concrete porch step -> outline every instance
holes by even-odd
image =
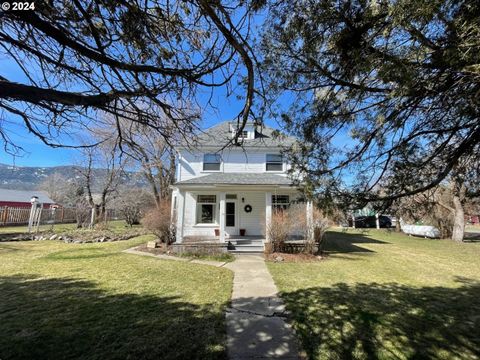
[[[240,246],[246,245],[250,245],[263,246],[263,240],[261,239],[228,239],[226,240],[235,245],[242,245]]]
[[[233,248],[227,250],[231,253],[263,253],[264,249],[264,248],[263,244],[245,244],[241,245],[234,245]]]

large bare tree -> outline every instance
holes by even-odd
[[[0,135],[8,152],[19,150],[10,139],[7,123],[20,123],[45,143],[54,146],[85,146],[73,135],[82,133],[98,122],[99,111],[140,123],[162,134],[163,126],[150,107],[137,107],[138,102],[148,102],[162,109],[173,125],[178,127],[182,135],[191,135],[185,129],[195,129],[192,119],[184,114],[184,108],[178,105],[180,100],[198,104],[200,109],[210,106],[209,93],[213,88],[222,87],[243,97],[244,104],[237,118],[241,127],[248,120],[254,95],[254,69],[252,52],[247,42],[253,6],[249,2],[193,0],[181,1],[162,1],[72,0],[37,0],[34,11],[4,11],[0,13],[0,56],[15,62],[21,74],[13,79],[13,74],[0,70],[0,107],[1,111]]]
[[[163,200],[168,200],[171,193],[170,185],[175,181],[176,163],[176,155],[171,143],[167,142],[163,136],[159,136],[158,133],[152,132],[147,128],[143,126],[136,126],[135,130],[125,132],[126,135],[124,139],[127,148],[126,152],[134,161],[140,165],[140,171],[144,176],[148,183],[155,200],[158,208]],[[177,132],[171,131],[170,140],[174,140]]]
[[[115,138],[110,140],[103,140],[98,146],[82,149],[81,156],[80,165],[77,170],[81,177],[85,188],[85,196],[91,208],[95,209],[96,218],[102,219],[105,214],[108,203],[115,195],[119,186],[120,186],[125,178],[128,159],[120,152],[118,143]]]

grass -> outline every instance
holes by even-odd
[[[28,225],[17,225],[15,226],[5,226],[7,227],[0,226],[0,234],[5,233],[24,233],[28,232]],[[127,228],[126,224],[124,220],[116,220],[107,222],[108,229],[114,232],[119,233],[123,232]],[[63,233],[71,231],[77,230],[76,223],[71,223],[69,224],[55,224],[53,227],[53,231],[57,233]],[[39,225],[39,232],[50,232],[52,229],[52,225]],[[82,231],[92,231],[87,229],[82,229]],[[132,227],[134,228],[141,227],[138,225]]]
[[[63,358],[96,359],[114,358],[129,359],[212,359],[225,358],[225,337],[224,312],[231,294],[232,274],[226,269],[188,263],[169,261],[123,253],[124,249],[139,245],[151,239],[151,236],[142,236],[131,240],[113,243],[79,244],[68,244],[53,241],[0,243],[0,359],[30,359]]]
[[[306,263],[268,263],[269,269],[291,314],[292,323],[310,359],[412,359],[416,358],[455,359],[480,359],[480,242],[464,243],[455,243],[449,240],[433,240],[411,237],[383,230],[372,230],[365,234],[350,230],[346,234],[336,230],[327,234],[328,260]]]

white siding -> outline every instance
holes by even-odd
[[[246,193],[239,193],[238,197],[239,201],[239,227],[246,230],[246,235],[265,235],[265,192],[248,192]],[[252,211],[249,213],[245,212],[244,207],[249,204],[252,208]],[[246,199],[242,202],[242,198]]]
[[[186,192],[185,205],[184,230],[184,236],[199,236],[214,237],[214,229],[219,228],[219,192],[215,191],[198,191],[196,192]],[[265,192],[261,191],[251,192],[241,192],[233,190],[224,190],[228,194],[237,194],[237,199],[236,203],[237,208],[236,215],[237,233],[232,235],[239,235],[239,229],[246,229],[246,236],[259,235],[265,236]],[[211,195],[215,194],[217,196],[216,215],[216,224],[200,225],[196,225],[196,199],[198,194],[207,194]],[[249,204],[253,210],[249,213],[245,212],[244,207]],[[286,192],[284,193],[278,192],[278,195],[285,194],[289,194],[293,200],[295,194]],[[274,188],[270,192],[275,193]]]
[[[222,158],[222,164],[219,172],[232,173],[266,173],[266,153],[278,153],[278,151],[272,150],[254,150],[250,149],[245,152],[240,149],[227,149],[221,154]],[[179,159],[179,168],[177,181],[184,181],[195,177],[207,175],[212,172],[207,171],[203,171],[203,153],[200,152],[193,154],[185,150],[180,152]],[[273,172],[273,173],[286,176],[286,173]],[[285,165],[285,169],[289,168]]]

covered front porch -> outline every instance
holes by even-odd
[[[275,209],[288,209],[290,204],[299,200],[300,195],[296,188],[291,187],[251,186],[213,186],[209,189],[202,187],[179,188],[174,191],[173,206],[176,223],[176,243],[180,244],[184,242],[215,242],[227,244],[234,247],[238,247],[254,245],[263,247],[263,243],[268,241],[268,230]],[[311,203],[307,203],[307,216],[311,218],[312,208]]]
[[[215,237],[204,237],[200,238],[196,237],[191,238],[189,237],[184,237],[182,244],[187,246],[191,245],[194,246],[198,246],[204,244],[222,244],[226,251],[233,253],[256,253],[263,252],[264,248],[264,244],[266,240],[262,234],[257,236],[230,236],[225,242],[221,242],[219,236]]]

